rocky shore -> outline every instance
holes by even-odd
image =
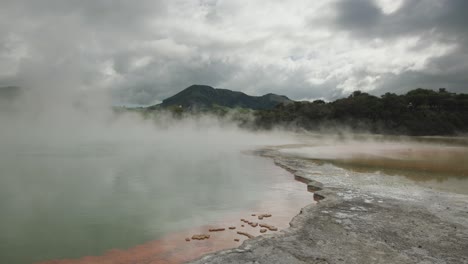
[[[306,183],[308,190],[313,191],[318,204],[306,206],[290,223],[290,227],[274,234],[263,235],[249,239],[237,248],[210,254],[192,262],[197,264],[206,263],[329,263],[439,263],[450,264],[468,263],[468,196],[464,195],[437,191],[423,187],[383,184],[379,177],[385,176],[347,177],[332,174],[324,175],[317,172],[317,165],[308,160],[290,156],[280,152],[278,147],[259,151],[260,155],[273,158],[277,165],[290,171],[296,179]]]

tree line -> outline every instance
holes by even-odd
[[[304,101],[278,105],[274,109],[257,111],[254,113],[255,117],[254,122],[257,127],[267,129],[278,126],[299,128],[309,130],[317,130],[336,127],[346,127],[354,131],[359,131],[384,134],[429,135],[450,135],[468,132],[468,94],[460,94],[448,92],[445,88],[441,88],[437,91],[419,88],[400,95],[393,93],[387,93],[379,97],[360,91],[354,91],[349,97],[330,102],[318,100],[312,102]]]

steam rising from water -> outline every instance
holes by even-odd
[[[242,210],[258,199],[270,175],[261,169],[273,164],[268,160],[240,153],[258,146],[291,143],[292,138],[283,133],[255,133],[242,130],[230,122],[207,116],[174,120],[169,114],[159,115],[157,120],[145,119],[138,113],[114,112],[103,94],[68,92],[52,93],[53,89],[39,93],[27,91],[0,111],[0,210],[3,216],[0,220],[0,262],[11,263],[28,263],[32,261],[100,254],[111,248],[126,248],[155,239],[171,231],[176,231],[214,221],[223,210]]]
[[[211,151],[215,149],[222,149],[229,146],[238,148],[244,146],[260,145],[287,142],[283,134],[270,135],[251,133],[241,130],[233,123],[213,117],[206,116],[173,121],[171,114],[159,115],[157,120],[144,119],[139,113],[115,113],[112,109],[111,105],[104,93],[90,92],[58,92],[54,89],[50,91],[29,90],[23,93],[21,97],[10,103],[8,107],[0,111],[1,133],[0,142],[13,144],[28,141],[36,142],[69,143],[75,141],[137,141],[142,142],[147,140],[169,146],[174,149],[182,148],[187,150],[194,147],[196,151]]]

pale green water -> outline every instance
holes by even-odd
[[[0,263],[30,263],[36,261],[63,258],[75,258],[87,255],[99,255],[112,248],[128,248],[160,237],[167,233],[215,221],[228,212],[241,211],[262,199],[262,193],[272,186],[269,181],[285,177],[285,173],[275,169],[271,160],[243,154],[238,150],[192,152],[181,147],[176,148],[145,142],[112,143],[76,142],[72,144],[3,144],[0,153]]]

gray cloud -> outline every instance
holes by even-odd
[[[370,41],[378,39],[384,39],[391,42],[401,39],[416,39],[415,43],[407,50],[412,51],[428,49],[432,47],[447,45],[452,46],[451,50],[443,54],[428,56],[424,67],[417,70],[411,69],[401,71],[397,74],[389,72],[381,74],[380,84],[376,89],[376,93],[391,91],[396,92],[404,92],[417,87],[436,89],[440,87],[448,87],[451,91],[462,92],[468,91],[466,84],[468,79],[464,73],[468,71],[468,65],[467,61],[468,55],[468,32],[466,28],[468,21],[465,10],[468,10],[468,2],[463,0],[449,0],[437,1],[419,0],[403,1],[402,5],[395,11],[389,14],[385,14],[375,1],[367,0],[350,1],[340,0],[335,5],[337,15],[336,19],[326,20],[325,25],[332,25],[335,30],[347,32],[354,38],[360,39],[360,41]]]
[[[336,20],[336,24],[340,27],[347,29],[353,30],[360,33],[366,34],[379,24],[382,17],[383,17],[382,12],[378,7],[374,1],[368,0],[357,0],[355,1],[341,1],[336,4],[336,8],[338,13]]]
[[[401,7],[389,14],[385,14],[375,1],[369,0],[361,0],[353,1],[341,0],[336,3],[337,18],[334,22],[337,29],[342,29],[347,30],[358,36],[366,38],[393,38],[414,35],[424,37],[426,41],[458,41],[465,40],[468,34],[465,29],[468,22],[468,18],[465,13],[468,8],[468,2],[463,0],[420,0],[404,1]]]
[[[217,86],[225,79],[233,75],[237,70],[238,65],[226,63],[222,61],[213,59],[203,61],[201,57],[196,57],[184,59],[185,63],[181,63],[179,60],[163,59],[153,61],[144,67],[139,68],[129,73],[124,81],[115,87],[114,96],[117,101],[124,102],[127,100],[149,104],[156,103],[164,98],[171,96],[180,90],[193,84],[205,84]],[[157,93],[158,97],[153,96]]]
[[[189,1],[132,1],[14,0],[0,0],[0,85],[20,85],[49,91],[62,101],[69,92],[72,96],[77,91],[101,90],[112,95],[111,99],[114,103],[151,104],[159,101],[194,83],[239,90],[255,95],[272,92],[286,95],[294,99],[334,99],[358,89],[378,94],[388,91],[403,92],[417,87],[436,88],[443,86],[453,91],[467,92],[466,79],[468,51],[466,27],[468,20],[464,13],[468,8],[468,3],[463,0],[402,0],[401,5],[388,12],[391,0],[317,1],[295,0],[286,2],[273,0],[258,2],[245,0],[231,1],[211,0]]]

